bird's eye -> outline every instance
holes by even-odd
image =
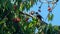
[[[38,12],[35,13],[38,14]]]

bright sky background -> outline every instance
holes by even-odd
[[[52,25],[60,25],[60,0],[59,1],[57,4],[58,5],[54,5],[57,6],[53,9],[52,13],[53,11],[54,17],[52,23],[51,21]],[[47,9],[48,5],[47,3],[43,3],[41,10],[41,13],[40,13],[44,19],[44,21],[48,23],[49,24],[48,20],[45,20],[48,14],[48,13]],[[40,6],[40,2],[37,2],[37,6],[36,3],[32,8],[31,6],[30,12],[31,10],[38,11],[38,7]]]

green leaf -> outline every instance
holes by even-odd
[[[0,20],[0,24],[5,23],[7,19],[8,18],[4,18],[1,22]]]
[[[54,14],[50,14],[49,12],[48,17],[48,21],[52,21],[54,16]]]
[[[0,7],[1,9],[1,5],[0,3]]]
[[[27,26],[24,26],[24,30],[26,30]]]
[[[31,22],[29,25],[29,28],[33,26],[33,24]]]
[[[58,26],[54,26],[54,30],[59,30]]]
[[[22,11],[24,8],[24,4],[22,2],[20,5],[20,9],[18,10]]]
[[[51,22],[53,20],[54,14],[52,14],[51,17]]]
[[[51,17],[50,14],[48,14],[48,20],[49,22]]]

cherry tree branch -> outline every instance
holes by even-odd
[[[22,14],[32,17],[33,18],[37,18],[35,16],[25,13],[24,13],[20,11],[20,14]]]

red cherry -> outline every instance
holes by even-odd
[[[27,22],[29,18],[26,18],[26,20]]]
[[[20,18],[16,18],[17,20],[18,23],[20,20]]]
[[[52,8],[48,7],[48,11],[51,11],[51,9]]]
[[[20,18],[14,18],[13,21],[15,22],[19,22],[20,20]]]

